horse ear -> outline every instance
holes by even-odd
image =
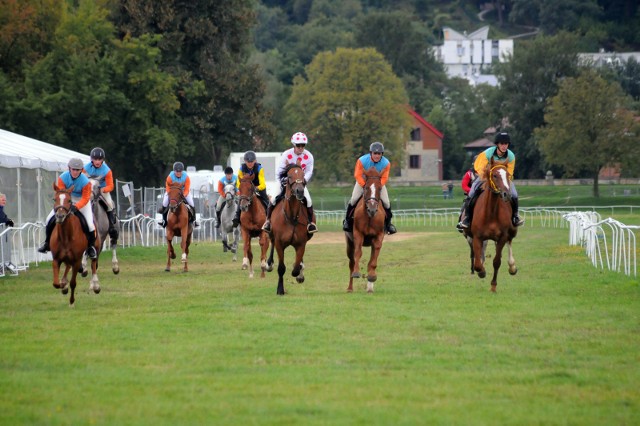
[[[53,182],[53,189],[54,191],[58,191],[59,188],[57,187],[56,182]]]
[[[68,188],[68,192],[70,193],[73,192],[74,186],[76,185],[70,185],[72,186]]]

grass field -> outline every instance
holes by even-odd
[[[489,293],[489,280],[468,274],[468,246],[456,231],[436,228],[400,233],[386,239],[380,259],[375,294],[365,294],[363,279],[353,294],[347,294],[348,270],[342,234],[321,231],[307,248],[305,284],[298,284],[287,274],[284,297],[276,296],[277,272],[251,280],[219,245],[205,242],[192,247],[190,273],[164,272],[165,248],[130,248],[120,251],[121,275],[113,276],[103,255],[100,295],[88,294],[88,278],[80,282],[75,309],[51,284],[51,267],[46,263],[0,282],[0,424],[26,424],[274,424],[518,424],[640,424],[640,320],[640,290],[637,279],[593,268],[581,248],[568,246],[568,229],[523,228],[514,242],[518,274],[512,277],[502,265],[497,294]]]

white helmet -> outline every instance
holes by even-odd
[[[307,137],[304,133],[300,132],[296,132],[291,138],[291,142],[293,145],[302,144],[306,145],[308,141]]]

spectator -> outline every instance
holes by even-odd
[[[13,227],[14,226],[14,222],[9,218],[8,217],[4,211],[4,207],[6,203],[6,195],[1,193],[0,194],[0,224],[4,224],[9,227]]]

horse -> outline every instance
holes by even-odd
[[[243,242],[244,242],[244,254],[242,268],[244,270],[249,270],[249,278],[253,278],[254,274],[252,265],[253,255],[251,247],[251,238],[258,237],[261,250],[261,278],[265,278],[265,272],[267,269],[266,254],[269,246],[269,238],[266,232],[263,232],[262,227],[266,219],[266,212],[256,194],[256,190],[253,181],[254,176],[250,175],[245,175],[240,179],[238,200],[241,212],[240,217],[240,224]]]
[[[465,239],[469,245],[470,249],[470,272],[472,275],[475,273],[474,268],[474,257],[473,242],[473,238],[469,236],[463,235]],[[487,244],[486,239],[483,243],[481,257],[483,263],[485,259],[485,257],[486,250]]]
[[[377,261],[382,245],[385,234],[385,212],[380,199],[380,174],[372,167],[365,172],[365,183],[363,195],[356,205],[354,212],[353,232],[345,232],[347,247],[347,255],[349,259],[350,278],[347,292],[353,292],[353,279],[361,277],[359,263],[362,256],[362,247],[371,247],[371,253],[367,271],[367,293],[373,293],[374,284],[377,279],[376,271]]]
[[[81,222],[80,218],[71,212],[72,201],[71,196],[73,185],[69,189],[59,188],[54,182],[53,187],[55,192],[54,203],[55,223],[50,240],[50,248],[52,255],[53,279],[53,287],[61,290],[62,294],[67,294],[70,286],[71,290],[69,302],[72,308],[75,302],[75,294],[77,273],[82,270],[82,264],[83,256],[88,244],[87,238]],[[92,277],[90,283],[90,287],[97,295],[100,291],[99,281],[97,275],[98,261],[97,257],[91,261]],[[62,280],[60,280],[60,267],[63,263],[66,267]],[[100,236],[96,236],[96,251],[101,244]],[[70,268],[72,272],[70,281],[66,280]]]
[[[295,258],[291,275],[296,278],[297,283],[303,283],[305,278],[303,272],[304,268],[303,259],[307,242],[314,235],[307,232],[308,219],[306,206],[304,202],[304,191],[305,187],[304,172],[299,165],[293,164],[287,167],[280,177],[281,179],[286,178],[284,198],[280,203],[279,207],[274,206],[272,211],[270,240],[272,244],[269,259],[267,263],[269,272],[273,267],[273,253],[276,249],[278,257],[278,278],[277,295],[285,295],[283,280],[286,269],[284,258],[285,249],[289,246],[295,247]]]
[[[109,235],[109,219],[106,212],[106,203],[102,198],[98,179],[90,178],[90,182],[92,186],[92,193],[91,197],[92,209],[97,233],[103,243],[106,239],[108,234],[110,238],[110,246],[112,253],[112,272],[117,275],[120,271],[116,252],[117,248],[119,221],[114,226],[117,232],[113,232],[113,235]],[[104,244],[101,244],[97,252],[99,258]],[[83,268],[86,264],[86,255],[83,260]]]
[[[472,249],[474,255],[473,268],[477,273],[479,278],[484,278],[486,274],[483,256],[483,245],[486,240],[493,240],[496,244],[496,250],[493,262],[494,273],[491,283],[491,291],[496,293],[498,271],[501,265],[502,250],[507,244],[509,256],[508,261],[510,275],[515,275],[517,271],[512,249],[512,240],[517,236],[517,227],[512,224],[512,217],[510,177],[506,164],[492,159],[488,165],[485,173],[486,179],[482,185],[483,190],[476,200],[473,210],[470,227],[464,230],[464,235],[473,240]]]
[[[170,185],[168,193],[169,203],[169,211],[167,217],[166,235],[167,245],[167,263],[165,271],[170,273],[171,267],[171,259],[175,259],[176,255],[173,247],[172,242],[174,236],[181,237],[181,246],[182,252],[181,261],[183,265],[183,272],[188,272],[188,261],[189,247],[192,239],[193,225],[189,220],[189,212],[186,201],[184,197],[181,185],[177,184]]]
[[[236,186],[233,184],[226,184],[224,187],[225,198],[226,200],[223,208],[220,214],[220,226],[223,248],[223,252],[231,251],[233,254],[233,262],[237,262],[237,249],[240,233],[240,229],[237,227],[233,228],[233,219],[235,216],[238,205],[236,198]],[[229,246],[229,235],[231,232],[233,236],[233,243]]]

